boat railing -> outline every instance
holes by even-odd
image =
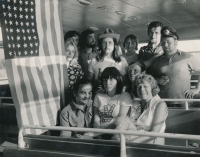
[[[98,133],[113,134],[120,134],[120,157],[126,157],[126,142],[124,134],[125,135],[130,135],[145,136],[152,137],[171,138],[176,139],[195,140],[200,140],[200,136],[198,135],[177,134],[171,133],[165,133],[149,132],[131,131],[106,129],[87,128],[71,127],[52,126],[46,126],[30,125],[26,125],[21,127],[19,132],[18,139],[18,147],[21,148],[26,148],[26,144],[24,140],[23,133],[24,129],[33,129],[52,130],[69,131],[88,132]]]
[[[185,102],[185,109],[188,110],[189,109],[189,105],[188,102],[200,102],[200,99],[161,99],[166,102],[171,102],[176,101],[183,102],[181,101]],[[7,105],[4,103],[2,103],[3,98],[4,99],[8,99],[9,100],[13,98],[11,97],[0,97],[0,106],[2,106],[3,104]],[[139,98],[135,98],[134,100],[141,100]]]

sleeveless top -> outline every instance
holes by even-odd
[[[152,123],[155,111],[158,104],[162,101],[158,95],[155,95],[150,101],[147,106],[141,114],[141,103],[139,103],[133,107],[131,115],[131,119],[135,121],[135,125],[137,126],[138,130],[149,131],[151,129],[152,125]],[[156,139],[149,142],[149,143],[158,144],[164,144],[164,138],[156,138]],[[164,121],[162,128],[159,132],[165,132],[166,124]],[[167,115],[169,114],[166,114],[165,120],[166,122]]]

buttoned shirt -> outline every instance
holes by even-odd
[[[161,55],[163,54],[163,50],[161,46],[161,42],[160,45],[159,43],[157,47],[153,49],[152,44],[149,42],[147,46],[144,46],[140,48],[138,58],[140,61],[145,61],[151,58],[155,55],[159,54]]]
[[[83,127],[90,128],[92,127],[92,101],[91,101],[86,105],[84,109],[79,105],[78,105],[73,101],[71,101],[70,104],[65,107],[62,111],[60,115],[60,124],[61,126],[70,127],[78,127],[85,128]],[[61,131],[61,136],[74,136],[76,134],[84,134],[84,132],[81,132]]]

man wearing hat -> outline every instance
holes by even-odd
[[[81,44],[80,53],[78,59],[79,63],[81,66],[84,73],[84,76],[87,77],[88,75],[88,65],[91,61],[92,59],[96,57],[98,53],[96,48],[96,41],[95,37],[96,39],[94,32],[91,30],[86,30],[81,33]]]
[[[119,50],[118,43],[120,35],[116,33],[116,32],[109,28],[107,28],[104,33],[99,35],[98,40],[98,45],[100,53],[99,54],[96,58],[93,58],[89,65],[88,70],[88,79],[94,81],[92,82],[96,82],[99,78],[104,69],[108,67],[116,67],[120,72],[125,80],[125,83],[128,78],[127,72],[128,66],[128,64],[125,58],[121,56],[118,55],[118,48]]]
[[[171,28],[167,26],[167,27],[162,28],[161,33],[161,43],[164,53],[164,54],[156,58],[152,64],[150,73],[155,77],[158,83],[160,88],[160,92],[159,94],[161,98],[167,98],[182,99],[186,98],[184,94],[191,96],[199,91],[200,86],[198,82],[197,89],[194,89],[190,90],[190,86],[191,72],[194,71],[198,71],[200,68],[200,63],[194,57],[194,56],[189,53],[183,52],[177,49],[177,46],[179,37],[175,29]],[[171,102],[168,104],[182,104],[185,102]],[[187,92],[189,90],[192,92]]]

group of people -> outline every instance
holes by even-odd
[[[178,50],[177,46],[179,38],[178,34],[175,29],[167,26],[163,27],[162,23],[155,21],[149,24],[148,29],[149,42],[147,46],[142,47],[137,54],[139,40],[135,35],[131,34],[125,37],[123,46],[119,46],[120,35],[111,29],[107,28],[104,33],[98,36],[98,46],[97,46],[94,32],[90,30],[85,30],[80,34],[76,31],[70,31],[66,33],[64,39],[65,43],[66,57],[68,68],[69,85],[71,98],[71,102],[63,109],[60,115],[60,122],[61,126],[82,127],[111,129],[134,130],[158,132],[164,132],[165,128],[165,123],[168,113],[166,103],[160,98],[191,98],[199,93],[199,83],[196,89],[190,89],[190,82],[191,72],[200,70],[200,64],[191,54]],[[60,136],[70,136],[80,138],[91,138],[114,139],[118,139],[117,136],[97,133],[83,133],[67,131],[62,131]],[[163,144],[163,139],[144,137],[129,136],[125,139],[136,142],[152,143]],[[182,102],[171,102],[167,105],[181,105]],[[140,101],[135,101],[136,97],[140,98]]]

